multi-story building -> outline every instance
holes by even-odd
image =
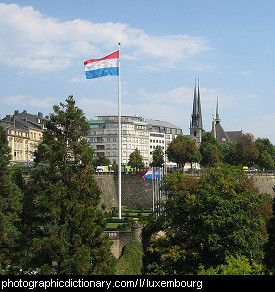
[[[4,119],[0,120],[0,124],[6,129],[8,136],[9,146],[11,149],[11,157],[12,155],[11,163],[28,163],[33,161],[33,153],[37,148],[42,138],[42,132],[45,126],[45,121],[49,118],[47,117],[44,118],[42,113],[39,112],[38,115],[29,114],[25,109],[21,114],[17,109],[13,115],[7,115]]]
[[[147,124],[148,123],[149,134],[150,140],[149,138],[150,158],[150,162],[152,162],[152,156],[154,149],[155,151],[156,146],[161,146],[165,154],[169,143],[180,134],[182,135],[182,129],[168,122],[164,121],[148,119],[146,119]],[[165,166],[170,167],[175,166],[175,163],[170,162],[167,157],[168,156],[164,155]]]
[[[136,116],[122,116],[121,124],[122,126],[122,163],[124,164],[128,163],[130,154],[137,148],[140,152],[143,158],[144,164],[147,168],[152,160],[152,153],[156,146],[159,145],[166,151],[168,145],[177,134],[182,134],[182,130],[179,128],[169,123],[161,121],[146,119]],[[112,164],[114,163],[118,164],[118,116],[99,116],[97,120],[89,120],[90,128],[90,132],[88,138],[90,140],[91,146],[95,151],[96,155],[102,154],[109,158]],[[167,158],[164,162],[168,163]]]
[[[99,116],[97,120],[89,120],[90,128],[90,132],[88,138],[90,140],[91,146],[95,151],[96,154],[98,155],[102,154],[109,158],[112,164],[118,164],[118,116]],[[149,150],[148,139],[149,135],[148,128],[147,124],[143,118],[132,116],[123,116],[121,121],[122,129],[122,163],[126,164],[128,161],[130,153],[134,151],[136,148],[140,150],[145,165],[149,165]]]

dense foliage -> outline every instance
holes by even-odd
[[[158,144],[152,154],[152,159],[153,157],[151,165],[153,167],[163,167],[164,161],[164,153],[162,147],[159,145]]]
[[[184,166],[187,162],[191,163],[193,162],[197,162],[199,159],[199,153],[195,141],[190,138],[186,136],[180,135],[178,135],[169,145],[166,152],[169,160],[176,163],[181,167],[185,167]]]
[[[20,220],[20,215],[22,207],[21,201],[22,197],[21,190],[17,186],[12,180],[10,172],[8,166],[10,159],[10,149],[8,145],[7,135],[6,132],[2,126],[0,126],[0,275],[2,269],[6,270],[7,266],[13,263],[16,257],[15,255],[15,251],[18,247],[18,243],[19,235],[18,225]]]
[[[128,164],[129,165],[133,168],[135,168],[139,169],[144,167],[144,164],[142,156],[139,150],[137,148],[129,155],[129,159]]]
[[[162,189],[167,193],[167,198],[163,205],[164,212],[150,223],[145,229],[145,241],[146,255],[148,256],[147,269],[148,274],[196,274],[201,266],[205,270],[226,264],[228,257],[236,259],[240,258],[245,261],[253,262],[261,266],[264,258],[264,247],[268,238],[266,223],[271,217],[271,200],[269,195],[257,194],[250,181],[243,173],[241,168],[223,165],[219,165],[197,179],[177,172],[166,175],[162,183]]]
[[[259,138],[255,140],[252,134],[242,134],[237,142],[227,142],[225,145],[221,146],[217,140],[213,137],[211,133],[207,132],[202,135],[202,140],[199,147],[196,146],[195,142],[186,136],[178,135],[168,146],[166,153],[169,160],[176,163],[181,167],[184,167],[186,163],[190,163],[192,168],[192,162],[199,162],[202,167],[207,168],[213,167],[220,162],[226,163],[232,165],[241,165],[249,167],[255,167],[258,169],[266,171],[275,169],[275,146],[266,138],[263,139]]]
[[[24,197],[24,208],[23,227],[25,238],[23,242],[28,253],[25,262],[25,269],[40,268],[42,274],[108,274],[113,272],[113,257],[110,252],[110,243],[103,233],[105,226],[104,214],[97,208],[100,201],[100,191],[93,176],[93,152],[84,136],[86,135],[89,128],[82,111],[76,107],[74,99],[71,95],[66,99],[66,103],[59,106],[54,106],[54,114],[52,114],[44,132],[42,142],[37,149],[35,162],[36,166],[32,173],[29,185]]]
[[[118,261],[116,268],[116,275],[141,275],[143,271],[143,251],[142,244],[138,242],[133,242],[128,244],[124,247],[124,249],[123,254],[119,260]]]

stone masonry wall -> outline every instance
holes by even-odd
[[[142,175],[127,174],[122,174],[122,207],[129,209],[152,209],[152,184],[151,180],[142,181]],[[108,211],[113,207],[118,207],[118,176],[113,174],[96,174],[95,178],[102,192],[100,206],[104,204]]]
[[[122,206],[128,209],[152,209],[152,183],[150,179],[145,181],[142,179],[142,175],[136,174],[122,174]],[[115,178],[116,188],[118,184],[118,179],[116,175]]]
[[[142,228],[136,221],[132,226],[131,230],[127,231],[106,231],[107,234],[108,232],[109,238],[113,243],[111,247],[111,251],[117,260],[120,256],[121,256],[124,246],[134,241],[141,242],[141,238]]]
[[[274,199],[275,195],[275,176],[274,174],[272,175],[252,175],[253,180],[260,193],[267,193],[271,194]]]
[[[98,185],[101,190],[101,200],[99,205],[100,207],[104,204],[106,208],[106,210],[111,210],[113,207],[117,208],[118,206],[118,194],[117,189],[114,178],[114,175],[110,174],[97,174],[99,175],[95,175],[95,179]]]
[[[122,174],[122,207],[129,209],[152,209],[152,181],[150,180],[143,181],[141,175],[135,174]],[[109,211],[113,207],[118,207],[118,176],[113,174],[97,174],[95,178],[102,192],[101,202],[100,205],[104,204]],[[275,197],[275,175],[262,175],[256,174],[252,175],[255,185],[258,189],[260,193],[268,193],[274,197]]]

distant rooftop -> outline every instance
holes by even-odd
[[[179,127],[174,125],[169,122],[157,120],[149,119],[145,119],[148,124],[154,126],[159,126],[167,128],[171,128],[180,129]]]

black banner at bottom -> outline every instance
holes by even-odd
[[[52,289],[62,288],[79,289],[99,289],[110,290],[117,289],[152,288],[163,289],[178,288],[188,291],[222,291],[225,289],[230,289],[238,290],[243,288],[247,289],[252,288],[254,289],[268,287],[272,287],[272,283],[275,279],[274,276],[141,276],[74,276],[70,275],[66,276],[62,275],[56,275],[54,276],[0,276],[0,291],[6,291],[10,289],[23,289],[26,291],[48,291]]]

